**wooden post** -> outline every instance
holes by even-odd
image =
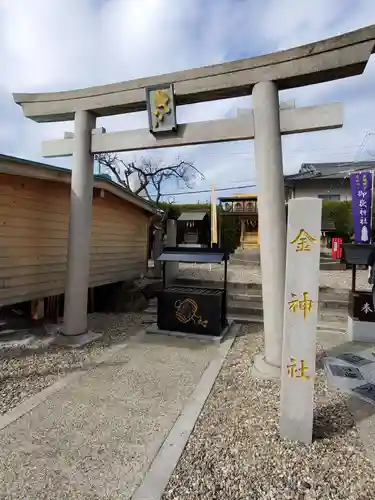
[[[222,220],[222,215],[221,206],[220,209],[218,220],[218,242],[219,248],[222,248],[222,225],[223,227]]]
[[[240,221],[241,229],[241,237],[240,242],[241,248],[243,251],[244,247],[244,228],[245,222],[242,218]]]
[[[154,276],[157,277],[161,277],[161,270],[162,272],[161,262],[160,262],[156,260],[161,254],[163,249],[163,245],[162,236],[163,238],[162,230],[156,230],[153,245],[153,249],[154,271]]]
[[[167,236],[166,247],[176,247],[177,235],[177,221],[173,219],[167,219]],[[167,286],[173,282],[177,275],[179,266],[178,262],[167,262],[165,268],[165,278]]]

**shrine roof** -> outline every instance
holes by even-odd
[[[234,201],[232,202],[245,201],[250,201],[257,200],[258,196],[254,194],[251,194],[247,195],[236,195],[228,197],[220,197],[218,198],[220,202],[229,202]]]
[[[322,163],[303,163],[298,173],[284,176],[284,180],[288,182],[291,181],[299,181],[315,179],[344,179],[349,177],[352,172],[361,171],[370,169],[371,170],[375,169],[375,161],[361,161],[359,162],[344,162]]]
[[[203,220],[206,215],[208,215],[208,212],[202,211],[191,211],[187,212],[183,212],[178,219],[178,221],[199,221]]]

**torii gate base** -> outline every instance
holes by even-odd
[[[87,328],[86,306],[87,300],[93,166],[92,155],[98,153],[137,150],[249,139],[255,138],[255,154],[258,188],[265,342],[264,354],[255,359],[254,374],[265,377],[280,377],[285,275],[286,230],[281,139],[280,134],[320,130],[342,126],[342,111],[340,105],[279,110],[278,90],[292,88],[362,74],[375,45],[375,25],[347,34],[274,54],[117,84],[65,92],[15,95],[14,100],[22,106],[25,116],[40,122],[76,120],[75,137],[43,143],[44,156],[64,156],[73,154],[72,194],[70,219],[68,277],[66,287],[65,334],[73,336],[84,334]],[[107,133],[95,128],[95,117],[147,110],[146,87],[174,83],[177,105],[241,96],[253,93],[253,114],[231,119],[179,125],[177,133],[163,137],[150,134],[149,129]]]

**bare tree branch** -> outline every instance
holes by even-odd
[[[94,155],[94,159],[98,161],[100,165],[105,167],[113,173],[119,183],[128,186],[127,178],[126,175],[124,181],[121,177],[120,169],[118,167],[118,163],[119,159],[118,155],[110,153],[104,153],[106,154]]]
[[[175,163],[171,165],[166,165],[159,161],[151,158],[140,158],[137,164],[134,162],[127,163],[116,154],[108,153],[97,155],[94,158],[113,175],[119,183],[131,190],[136,194],[144,193],[147,199],[155,201],[158,205],[162,196],[162,185],[169,181],[174,182],[178,185],[182,184],[192,189],[194,179],[204,179],[203,175],[191,162],[183,160],[177,159]],[[139,186],[135,189],[132,189],[131,180],[135,175],[138,179]],[[149,188],[152,187],[155,194],[151,196]]]

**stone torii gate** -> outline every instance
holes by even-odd
[[[241,140],[255,139],[255,156],[258,190],[263,295],[265,350],[255,361],[255,373],[265,377],[280,377],[284,303],[286,233],[281,135],[328,129],[342,126],[342,109],[339,104],[291,109],[279,109],[278,91],[362,74],[375,45],[375,25],[342,35],[288,50],[248,59],[115,84],[70,91],[36,94],[14,94],[14,101],[22,107],[25,116],[37,122],[75,121],[75,134],[65,134],[65,139],[43,142],[43,156],[50,157],[73,155],[67,277],[65,295],[65,334],[74,337],[79,344],[87,329],[87,316],[86,312],[89,270],[93,173],[93,154]],[[165,136],[153,135],[148,129],[106,133],[104,129],[95,129],[96,117],[147,110],[147,87],[173,83],[176,104],[181,105],[253,94],[253,111],[236,118],[196,123],[180,124],[176,132]]]

